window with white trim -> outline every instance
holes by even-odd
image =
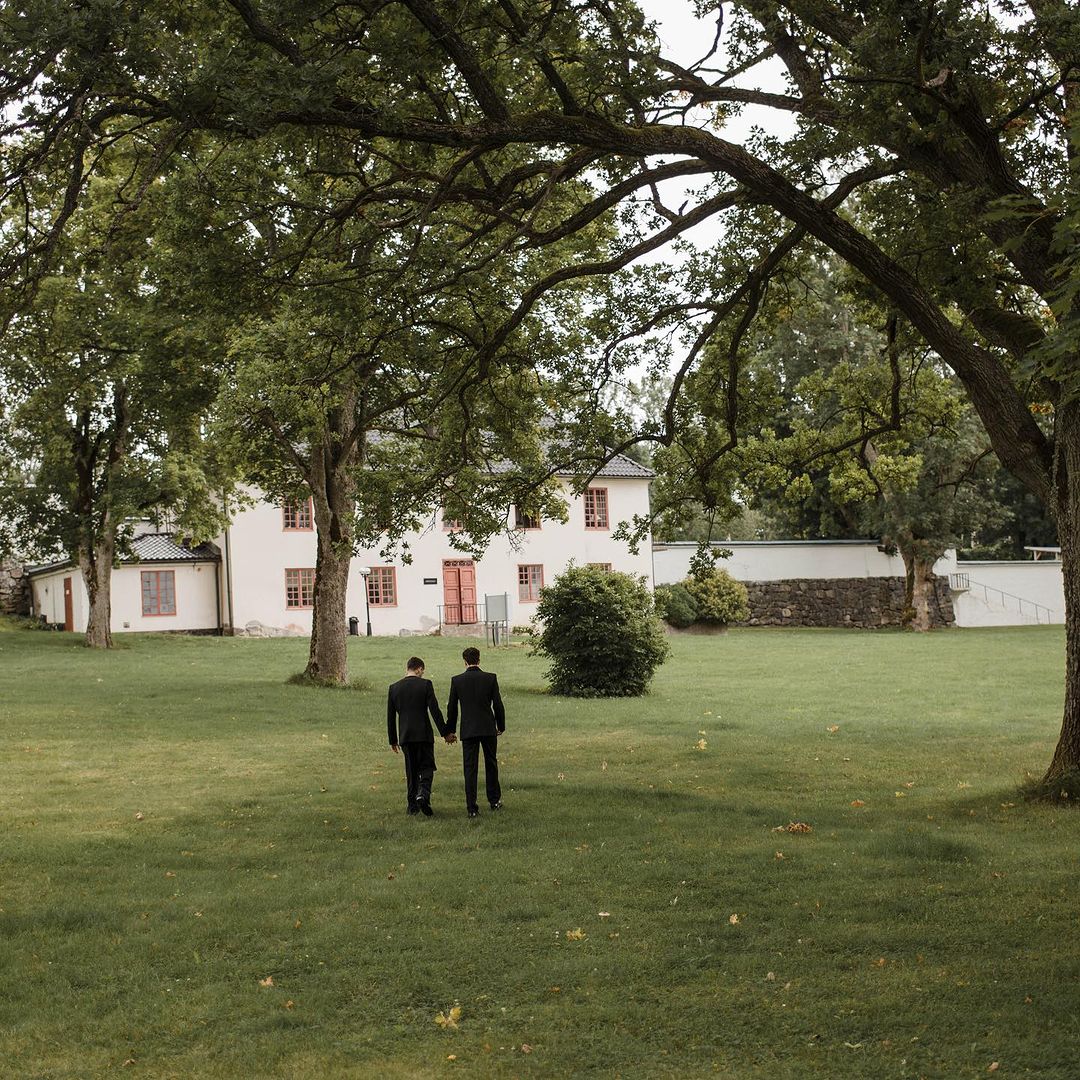
[[[533,514],[528,512],[519,506],[515,506],[515,528],[521,530],[541,530],[541,519],[539,514]]]
[[[518,564],[518,575],[519,601],[534,601],[539,599],[539,595],[543,585],[543,564]]]
[[[143,616],[176,616],[175,573],[171,570],[160,570],[158,571],[141,571],[142,612]]]
[[[608,492],[606,488],[588,488],[584,495],[585,529],[609,529],[608,511]]]
[[[308,609],[314,606],[314,588],[315,572],[314,568],[289,568],[285,570],[286,602],[286,609]]]
[[[310,497],[302,501],[286,500],[282,505],[283,531],[311,531],[313,527],[313,514],[312,501]]]
[[[367,580],[368,597],[371,607],[396,606],[397,602],[396,589],[396,571],[394,566],[372,567]]]

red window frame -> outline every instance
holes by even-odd
[[[310,495],[305,501],[299,502],[292,500],[285,500],[282,505],[282,531],[314,531],[313,504]]]
[[[371,572],[367,579],[368,601],[372,607],[397,607],[396,568],[393,566],[371,567]]]
[[[586,529],[601,530],[609,530],[609,515],[608,488],[588,488],[584,495],[584,517]]]
[[[313,608],[314,603],[315,568],[285,568],[285,605],[287,610],[308,610]]]
[[[532,515],[526,512],[519,506],[515,505],[515,528],[524,531],[540,531],[543,523],[539,514]]]
[[[169,617],[176,616],[177,612],[175,582],[175,572],[170,570],[141,571],[141,586],[142,616],[147,617]],[[163,605],[163,595],[167,603],[171,599],[171,609]],[[163,582],[167,582],[165,589],[161,588]]]
[[[538,601],[540,592],[543,587],[543,564],[518,564],[518,596],[519,602],[531,602]]]

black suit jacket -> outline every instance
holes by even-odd
[[[428,716],[434,719],[441,735],[445,735],[452,729],[447,727],[435,696],[432,681],[416,676],[407,676],[389,687],[387,710],[387,731],[390,745],[419,742],[434,743],[434,737]]]
[[[459,704],[461,712],[461,723],[460,738],[465,739],[500,734],[505,731],[505,712],[499,689],[496,675],[470,666],[465,671],[451,679],[450,695],[447,707],[449,730],[456,733]]]

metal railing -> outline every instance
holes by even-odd
[[[438,605],[439,621],[440,628],[445,625],[455,626],[480,624],[486,622],[485,604],[476,602]]]
[[[1000,606],[1007,608],[1012,606],[1005,601],[1012,601],[1017,605],[1017,609],[1021,616],[1025,614],[1024,606],[1026,605],[1032,609],[1037,622],[1042,623],[1041,613],[1046,612],[1046,624],[1052,624],[1054,614],[1061,615],[1061,613],[1045,605],[1015,595],[995,587],[986,585],[968,578],[969,587],[982,588],[986,604],[990,603],[989,595],[991,591],[1001,597]],[[966,575],[954,575],[958,576],[969,577]]]

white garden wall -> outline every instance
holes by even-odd
[[[1061,562],[1047,560],[1027,561],[965,561],[956,563],[956,573],[966,576],[967,588],[953,593],[953,602],[958,626],[989,626],[1064,623],[1064,593]]]
[[[898,556],[890,556],[880,550],[876,540],[826,541],[724,541],[713,546],[730,550],[732,556],[716,564],[740,581],[767,581],[801,579],[838,579],[880,577],[903,577],[904,571],[903,560]],[[658,543],[654,543],[654,576],[657,584],[675,583],[684,579],[689,573],[689,562],[697,547],[695,542]],[[949,574],[956,562],[951,553],[934,567],[938,574]]]

